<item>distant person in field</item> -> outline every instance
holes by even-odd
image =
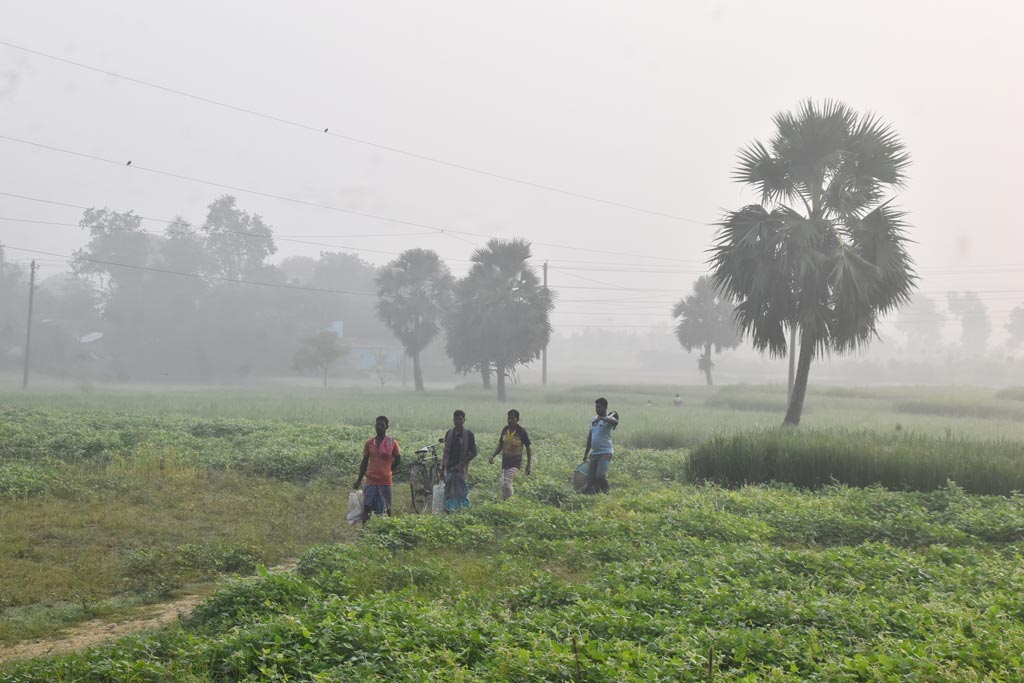
[[[590,465],[588,482],[581,492],[585,494],[609,493],[609,486],[607,476],[613,451],[612,433],[619,423],[619,418],[617,412],[608,413],[608,400],[602,397],[595,400],[595,415],[591,420],[584,455],[583,462]]]
[[[362,520],[364,524],[369,520],[371,513],[379,515],[390,515],[392,504],[392,474],[400,463],[401,455],[398,442],[392,437],[385,434],[390,424],[386,416],[378,416],[375,421],[376,435],[365,442],[363,456],[358,477],[352,488],[359,489],[365,476],[366,482],[364,493]]]
[[[445,511],[449,513],[469,506],[468,491],[468,466],[470,461],[477,456],[477,446],[473,432],[464,427],[466,415],[461,409],[453,412],[453,428],[448,430],[444,438],[442,469],[445,484],[444,503]]]
[[[501,481],[502,498],[506,500],[514,495],[513,481],[522,467],[522,457],[525,449],[527,460],[525,470],[527,476],[531,476],[532,459],[531,442],[526,430],[519,424],[520,414],[518,410],[512,409],[507,412],[507,427],[502,430],[499,437],[499,441],[492,455],[489,459],[489,463],[493,464],[496,456],[502,454],[501,466],[502,470]]]
[[[674,396],[673,400],[673,404],[677,407],[681,407],[683,403],[683,400],[678,392]]]

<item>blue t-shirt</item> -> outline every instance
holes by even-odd
[[[591,455],[597,455],[613,454],[612,433],[615,427],[605,420],[595,415],[592,419],[590,428],[591,442]]]

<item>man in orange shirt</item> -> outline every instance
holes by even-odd
[[[387,416],[378,416],[375,421],[376,436],[367,440],[364,445],[364,452],[358,476],[353,488],[359,489],[365,475],[366,485],[364,490],[363,513],[362,520],[364,524],[369,520],[371,513],[379,515],[391,515],[392,497],[392,474],[399,464],[401,456],[398,442],[392,437],[385,435],[389,425]]]

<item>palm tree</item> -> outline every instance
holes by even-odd
[[[401,253],[398,258],[390,262],[382,268],[376,279],[378,297],[377,308],[378,315],[403,345],[407,355],[412,356],[415,391],[424,391],[420,353],[439,333],[442,316],[450,301],[453,279],[448,268],[434,251],[421,249],[410,249]]]
[[[464,374],[471,372],[479,372],[482,378],[483,388],[490,391],[491,385],[492,363],[485,350],[486,343],[483,319],[487,304],[482,292],[478,288],[478,279],[472,279],[467,276],[455,282],[453,304],[445,320],[446,336],[445,349],[457,372]]]
[[[784,422],[788,427],[799,424],[812,360],[828,352],[844,353],[864,346],[875,334],[877,318],[910,299],[917,279],[905,243],[903,215],[885,200],[885,190],[902,186],[910,156],[893,129],[873,115],[861,116],[842,103],[827,101],[821,106],[808,99],[795,113],[783,112],[773,117],[776,131],[768,147],[758,141],[741,150],[734,178],[758,190],[762,201],[728,213],[720,223],[710,261],[714,282],[726,295],[737,301],[736,320],[757,349],[779,357],[787,354],[787,329],[795,330],[799,343],[796,377]]]
[[[688,351],[698,348],[704,350],[698,361],[698,369],[705,374],[707,386],[713,386],[711,371],[714,365],[711,359],[712,346],[717,354],[723,349],[735,348],[741,342],[741,334],[734,321],[734,304],[717,290],[709,276],[701,276],[694,284],[692,293],[677,302],[673,309],[673,318],[681,319],[676,328],[676,335],[682,346]]]
[[[552,294],[543,287],[535,270],[527,261],[531,257],[530,244],[522,239],[505,240],[491,239],[485,247],[474,251],[470,270],[457,287],[456,301],[448,321],[448,339],[446,349],[458,372],[479,371],[486,373],[493,367],[496,379],[498,401],[506,401],[505,380],[516,366],[536,360],[549,340],[551,332],[550,315],[553,305]]]

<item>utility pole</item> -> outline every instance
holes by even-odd
[[[34,286],[36,269],[37,269],[36,261],[33,258],[30,268],[30,285],[28,309],[26,337],[24,352],[24,360],[22,389],[24,390],[28,388],[30,357],[32,321],[34,297]]]
[[[542,352],[542,384],[547,385],[547,342]],[[548,263],[546,260],[543,266],[543,284],[545,293],[547,293],[548,277]]]

